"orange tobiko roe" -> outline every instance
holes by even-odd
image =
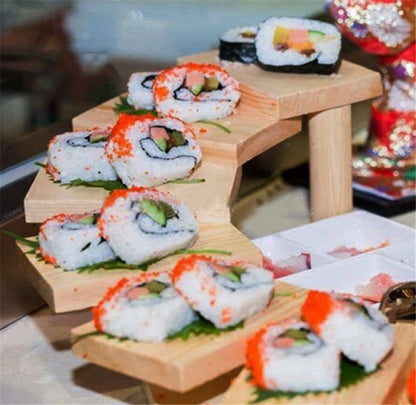
[[[329,315],[333,312],[334,308],[334,303],[333,299],[330,294],[324,292],[316,291],[310,291],[308,294],[306,299],[301,308],[301,313],[303,318],[311,327],[315,333],[319,334],[320,332],[321,325],[325,322]]]
[[[406,386],[408,396],[412,404],[416,404],[416,368],[413,368],[410,372],[407,379]]]
[[[172,279],[174,283],[179,279],[184,272],[193,271],[197,262],[200,261],[207,261],[217,263],[216,259],[207,256],[201,255],[189,255],[191,256],[184,257],[178,260],[176,264],[171,273]]]
[[[252,373],[253,379],[254,384],[260,388],[267,389],[267,387],[264,378],[264,364],[263,353],[264,345],[263,338],[266,333],[268,328],[271,325],[269,325],[259,330],[252,338],[248,340],[247,344],[246,355],[246,367],[250,369]]]
[[[124,277],[119,280],[116,285],[109,288],[106,292],[104,296],[96,306],[92,308],[93,317],[95,326],[98,331],[103,331],[103,326],[101,320],[102,317],[106,312],[104,305],[108,302],[121,290],[129,284],[139,284],[147,282],[152,279],[159,276],[162,273],[158,271],[155,271],[141,274],[137,277],[128,279],[129,278]]]
[[[117,146],[116,150],[113,153],[119,158],[132,156],[133,145],[126,137],[126,133],[128,129],[133,126],[137,122],[142,122],[148,120],[153,120],[158,119],[151,114],[146,114],[139,116],[131,115],[122,113],[114,126],[108,139],[108,142],[111,142]],[[111,160],[112,157],[112,152],[109,152],[109,147],[107,142],[106,148],[106,152]]]

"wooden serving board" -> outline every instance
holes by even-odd
[[[383,91],[379,73],[347,61],[343,60],[339,70],[336,74],[328,75],[280,73],[266,71],[253,64],[246,65],[225,62],[222,66],[243,85],[252,87],[258,92],[276,101],[276,119],[284,119],[326,110],[380,96]],[[178,58],[179,63],[192,62],[221,64],[218,55],[218,49]]]
[[[90,336],[77,341],[80,336],[94,331],[95,327],[92,322],[88,323],[76,328],[71,331],[71,338],[74,343],[72,347],[73,353],[92,362],[105,367],[174,391],[186,392],[238,367],[244,363],[246,341],[255,331],[268,322],[299,316],[299,308],[305,297],[307,291],[278,281],[275,288],[276,292],[293,292],[292,296],[274,297],[271,303],[265,310],[246,321],[244,327],[218,336],[208,335],[192,336],[186,341],[179,339],[158,343],[151,343],[130,341],[120,342],[114,339],[109,340],[104,336]]]
[[[367,378],[348,388],[327,394],[309,394],[305,396],[300,396],[292,398],[268,399],[267,402],[259,402],[270,404],[395,404],[399,401],[402,394],[403,384],[409,370],[409,363],[414,363],[416,326],[407,324],[398,324],[394,326],[395,332],[395,342],[393,351],[381,365],[381,369]],[[252,404],[254,396],[254,386],[247,380],[250,374],[248,369],[244,369],[221,399],[220,404]]]
[[[113,286],[120,278],[134,275],[141,270],[97,270],[91,273],[77,273],[77,271],[65,271],[50,264],[37,260],[35,256],[24,254],[31,249],[27,246],[17,242],[20,252],[19,258],[22,262],[20,267],[25,276],[49,305],[55,313],[59,313],[83,309],[96,305],[110,286]],[[218,257],[234,260],[242,260],[261,265],[263,257],[257,247],[231,224],[219,224],[215,226],[202,225],[198,238],[192,249],[218,249],[232,251],[232,256],[222,255]],[[177,255],[165,259],[150,266],[149,270],[169,271],[181,256]]]

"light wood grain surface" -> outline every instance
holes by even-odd
[[[395,343],[393,351],[382,364],[380,370],[353,386],[342,390],[326,394],[299,396],[291,399],[285,398],[267,400],[266,404],[392,404],[397,403],[403,387],[403,376],[408,370],[408,365],[409,359],[414,360],[415,334],[416,326],[407,324],[399,324],[395,326]],[[246,379],[249,375],[249,371],[245,368],[221,399],[220,404],[252,404],[254,389],[253,385]]]
[[[74,354],[100,365],[166,388],[173,391],[186,392],[242,365],[245,360],[245,345],[248,338],[259,328],[266,323],[273,321],[299,316],[299,309],[307,291],[294,286],[278,282],[276,286],[276,291],[293,292],[292,296],[274,297],[271,303],[265,310],[246,321],[244,328],[240,329],[217,336],[208,335],[194,336],[185,341],[179,339],[160,343],[150,343],[129,341],[121,342],[114,340],[109,340],[104,336],[92,336],[76,341],[79,336],[96,330],[92,322],[76,328],[72,330],[72,338],[75,343],[72,348]]]
[[[72,311],[87,308],[97,304],[108,288],[116,283],[120,278],[134,275],[137,271],[131,270],[98,270],[91,273],[83,273],[79,274],[75,271],[65,271],[52,265],[37,260],[35,256],[25,254],[30,248],[17,242],[20,252],[19,258],[23,274],[32,284],[39,293],[56,313]],[[262,260],[261,254],[256,246],[231,224],[219,224],[214,226],[210,225],[202,225],[200,233],[196,242],[192,249],[220,249],[232,252],[232,256],[219,256],[232,260],[246,260],[261,266]],[[172,256],[150,266],[150,270],[170,271],[180,256]]]
[[[259,92],[276,100],[278,112],[276,118],[283,119],[308,114],[314,112],[326,110],[344,105],[351,104],[364,100],[377,97],[382,94],[382,86],[380,74],[355,64],[343,60],[338,73],[331,75],[277,73],[266,71],[255,65],[231,64],[224,64],[223,67],[234,77],[245,85],[253,87]],[[193,62],[202,63],[212,63],[219,64],[218,51],[214,50],[178,58],[179,63]]]

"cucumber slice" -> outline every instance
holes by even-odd
[[[325,37],[325,33],[318,31],[311,30],[308,32],[308,36],[309,40],[313,42],[318,41],[324,38]]]
[[[192,85],[190,91],[191,89],[191,91],[195,96],[199,95],[202,91],[203,89],[203,85],[198,85],[194,84],[196,85]]]
[[[160,298],[160,295],[156,293],[148,293],[150,294],[143,295],[139,297],[138,296],[138,300],[148,300],[158,298]]]
[[[92,143],[96,143],[104,141],[107,141],[109,134],[106,134],[99,133],[95,134],[91,134],[89,138],[89,142]]]
[[[304,329],[289,329],[281,336],[284,337],[288,337],[292,338],[296,340],[306,340],[307,338],[308,331]]]
[[[295,339],[293,345],[296,346],[305,346],[309,344],[311,344],[311,342],[309,340],[305,339],[297,339],[296,341]]]

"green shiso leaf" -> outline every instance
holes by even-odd
[[[180,331],[168,336],[168,340],[173,340],[179,338],[183,340],[187,340],[191,334],[197,336],[202,334],[207,335],[219,335],[222,333],[232,331],[244,327],[244,320],[235,325],[226,328],[220,329],[218,328],[208,320],[201,318],[199,318],[184,328]]]
[[[215,121],[207,120],[203,119],[198,121],[197,122],[215,126],[227,133],[230,134],[231,132],[231,130],[227,127]]]
[[[159,116],[155,110],[141,109],[136,109],[128,103],[127,99],[128,98],[124,96],[120,96],[119,101],[114,107],[114,111],[119,114],[122,113],[133,115],[137,115],[138,116],[146,114],[151,114],[155,116]]]
[[[39,162],[35,162],[35,165],[40,167],[46,169],[46,164]]]
[[[200,318],[185,327],[180,331],[173,334],[167,337],[167,340],[172,340],[180,338],[183,340],[187,340],[191,335],[197,336],[202,334],[207,335],[219,335],[225,332],[229,332],[244,327],[244,321],[242,321],[237,324],[233,326],[222,329],[217,328],[210,322],[202,318]],[[137,342],[136,340],[125,337],[118,337],[104,332],[96,331],[86,333],[78,336],[72,343],[73,345],[77,343],[81,340],[93,336],[101,336],[105,337],[109,340],[117,339],[120,342],[128,341]]]
[[[64,184],[60,183],[63,187],[69,188],[77,186],[91,187],[96,188],[103,188],[108,191],[112,191],[117,190],[124,189],[128,188],[119,180],[107,180],[87,181],[79,179],[76,179],[67,184]]]
[[[184,179],[172,180],[167,183],[174,184],[189,184],[204,183],[205,181],[205,179],[203,178],[200,178],[196,179]]]
[[[344,357],[342,357],[340,366],[341,370],[340,383],[338,387],[334,391],[340,391],[353,385],[373,374],[376,370],[372,372],[368,373],[361,366],[356,363],[352,362]],[[279,399],[284,398],[289,399],[300,396],[305,396],[309,394],[315,394],[315,395],[328,393],[333,391],[310,391],[299,393],[292,392],[274,391],[262,389],[258,387],[255,387],[254,394],[254,398],[250,403],[254,404],[272,399]],[[250,381],[253,377],[249,376],[246,380]]]

